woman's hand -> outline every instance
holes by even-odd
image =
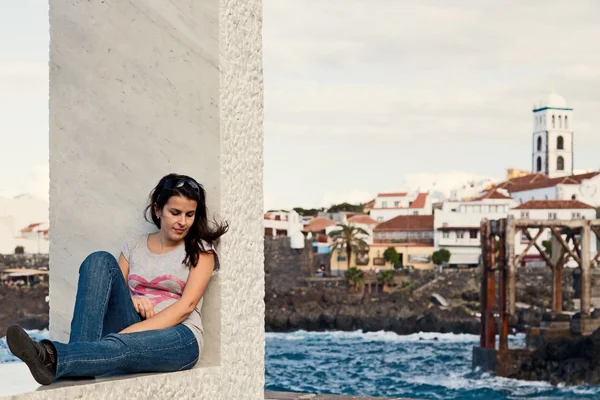
[[[143,319],[148,319],[152,318],[155,314],[153,305],[150,299],[144,297],[132,296],[132,300],[136,311]]]

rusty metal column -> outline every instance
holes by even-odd
[[[586,221],[581,231],[581,299],[581,316],[590,318],[591,298],[591,258],[590,254],[591,248],[591,231],[590,222]]]
[[[484,285],[482,285],[483,292],[484,306],[482,316],[484,321],[483,328],[483,348],[495,348],[495,326],[494,309],[496,294],[496,285],[495,272],[492,268],[495,260],[495,245],[491,230],[490,221],[484,220],[485,225],[482,229],[482,234],[483,248],[485,249],[483,257],[484,271],[483,280],[484,278]]]
[[[506,219],[502,219],[498,221],[497,232],[500,239],[499,256],[498,254],[497,264],[499,271],[499,343],[499,349],[502,354],[505,354],[508,350],[509,314],[508,315],[507,304],[508,274],[506,262],[506,249],[505,245],[506,233]]]
[[[507,270],[507,310],[510,315],[516,315],[516,276],[515,253],[514,242],[516,234],[516,229],[514,223],[513,217],[509,216],[506,223],[505,246],[506,250],[505,255],[505,263]]]
[[[564,252],[565,250],[553,234],[551,241],[552,261],[552,282],[553,280],[552,289],[552,311],[556,313],[562,312],[562,276]]]
[[[487,327],[486,323],[487,321],[486,317],[487,303],[487,270],[486,266],[487,254],[486,241],[488,228],[487,223],[487,219],[483,219],[481,223],[480,230],[481,254],[481,275],[480,298],[480,348],[486,348],[486,337]]]

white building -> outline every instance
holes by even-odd
[[[304,236],[302,232],[303,227],[304,227],[299,215],[296,211],[292,210],[293,211],[279,211],[266,213],[264,216],[264,223],[265,237],[290,237],[292,248],[304,248]]]
[[[522,203],[532,200],[577,200],[595,207],[600,207],[600,171],[577,173],[573,166],[574,155],[573,150],[574,137],[573,126],[573,110],[569,105],[566,99],[552,91],[546,98],[533,108],[532,161],[533,174],[515,177],[499,184],[495,187],[506,189],[514,199]]]
[[[422,193],[418,192],[410,194],[405,192],[401,193],[380,193],[374,200],[374,204],[369,213],[372,219],[378,222],[384,222],[389,220],[398,216],[415,215],[433,215],[431,198],[428,193]]]
[[[596,218],[596,209],[592,206],[577,200],[530,200],[510,210],[509,215],[516,219],[557,220],[586,219],[590,220]],[[545,265],[543,258],[539,256],[539,252],[532,246],[522,261],[522,265]],[[515,239],[515,253],[518,257],[525,250],[529,242],[526,234],[518,233]],[[592,231],[592,241],[590,251],[592,260],[597,253],[597,239]],[[538,240],[538,245],[543,248],[542,242],[552,238],[552,233],[547,229]],[[533,239],[540,230],[530,228],[529,233]]]
[[[23,246],[26,253],[48,253],[48,243],[47,236],[40,238],[38,245],[38,237],[39,233],[35,233],[34,238],[30,237],[23,237],[22,229],[32,224],[45,223],[49,222],[49,207],[48,202],[31,195],[23,194],[12,198],[0,197],[0,254],[12,254],[17,246]]]
[[[443,203],[441,210],[436,210],[434,217],[434,240],[436,249],[444,248],[450,251],[451,255],[450,264],[458,266],[473,266],[478,265],[481,252],[481,244],[479,230],[483,219],[497,219],[506,218],[510,209],[518,205],[516,201],[509,197],[506,192],[494,189],[472,200],[460,201],[447,201]]]
[[[504,182],[500,183],[495,187],[507,190],[513,198],[520,203],[524,203],[531,200],[577,200],[595,207],[600,207],[600,171],[575,175],[565,177],[551,178],[544,174],[539,173],[511,179]]]
[[[533,114],[534,119],[533,124],[534,130],[533,134],[532,171],[545,174],[551,178],[569,176],[573,174],[573,111],[565,98],[553,91],[547,95],[547,97],[538,104],[534,105]]]

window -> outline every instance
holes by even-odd
[[[568,129],[568,116],[565,116],[564,122],[565,126],[565,129]]]
[[[498,206],[494,205],[490,205],[490,212],[492,213],[496,213],[498,210]]]
[[[449,237],[449,233],[448,231],[444,231],[442,234],[442,236],[444,239],[448,239]]]
[[[552,128],[555,128],[556,126],[555,120],[555,116],[553,114],[552,117]]]
[[[419,212],[418,211],[414,211],[413,214],[414,215],[419,215]]]
[[[577,197],[574,193],[571,197],[572,200],[576,200]]]
[[[477,213],[481,213],[481,206],[477,205],[478,206],[474,206],[474,212]]]
[[[400,203],[399,201],[395,201],[394,203],[394,207],[399,207]]]
[[[464,232],[462,231],[457,231],[457,233],[456,234],[458,239],[463,239],[464,237]]]
[[[559,124],[559,128],[562,129],[562,116],[559,116],[558,118]]]
[[[380,217],[382,216],[378,217],[377,216],[377,221],[380,222],[384,222],[384,217]]]
[[[477,239],[478,235],[478,230],[477,230],[473,229],[475,230],[470,230],[470,238],[473,239]]]
[[[564,158],[562,156],[558,156],[557,161],[557,170],[562,171],[564,170]]]
[[[382,204],[382,208],[387,208],[387,201],[383,201]]]
[[[557,139],[557,149],[562,150],[564,149],[564,140],[562,136],[558,136]]]
[[[579,212],[572,212],[572,219],[581,219],[581,213]]]
[[[447,221],[446,223],[445,221],[442,225],[443,227],[447,227],[448,225]]]
[[[522,211],[521,214],[521,219],[528,219],[529,217],[529,212],[527,211]]]
[[[541,172],[542,170],[542,161],[541,157],[538,156],[537,158],[536,165],[536,172]]]
[[[557,219],[557,213],[555,212],[549,212],[548,214],[548,218],[549,220],[553,220]]]
[[[489,212],[489,206],[487,205],[483,205],[481,206],[482,208],[482,212],[485,213]]]
[[[537,141],[537,150],[540,151],[542,150],[542,137],[540,136],[538,136]]]

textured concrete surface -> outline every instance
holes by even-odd
[[[92,381],[62,381],[47,387],[39,387],[30,375],[27,368],[24,364],[9,364],[0,366],[0,386],[2,393],[2,399],[70,399],[74,398],[89,399],[103,399],[124,398],[127,394],[131,398],[170,399],[168,398],[186,399],[196,396],[194,387],[208,382],[194,380],[203,378],[203,376],[191,371],[182,373],[142,375],[96,379]],[[386,400],[382,398],[352,396],[323,395],[283,392],[274,392],[264,391],[264,400]],[[235,399],[247,399],[244,393],[240,393]],[[120,383],[128,384],[132,387],[129,391],[126,386]],[[168,389],[162,389],[161,385],[167,385]],[[92,383],[94,390],[89,390]],[[28,393],[25,395],[18,395],[22,393]]]
[[[200,367],[188,372],[152,375],[107,382],[91,382],[37,393],[32,398],[139,398],[258,399],[264,396],[264,311],[262,155],[263,146],[262,12],[261,0],[183,0],[134,2],[50,0],[50,215],[51,223],[50,328],[53,339],[67,339],[76,289],[78,267],[87,254],[96,250],[107,250],[118,256],[120,245],[132,235],[153,229],[141,219],[148,193],[162,175],[173,171],[194,176],[206,187],[210,212],[231,225],[219,248],[222,272],[210,283],[203,309],[206,338],[201,363],[216,368]]]

